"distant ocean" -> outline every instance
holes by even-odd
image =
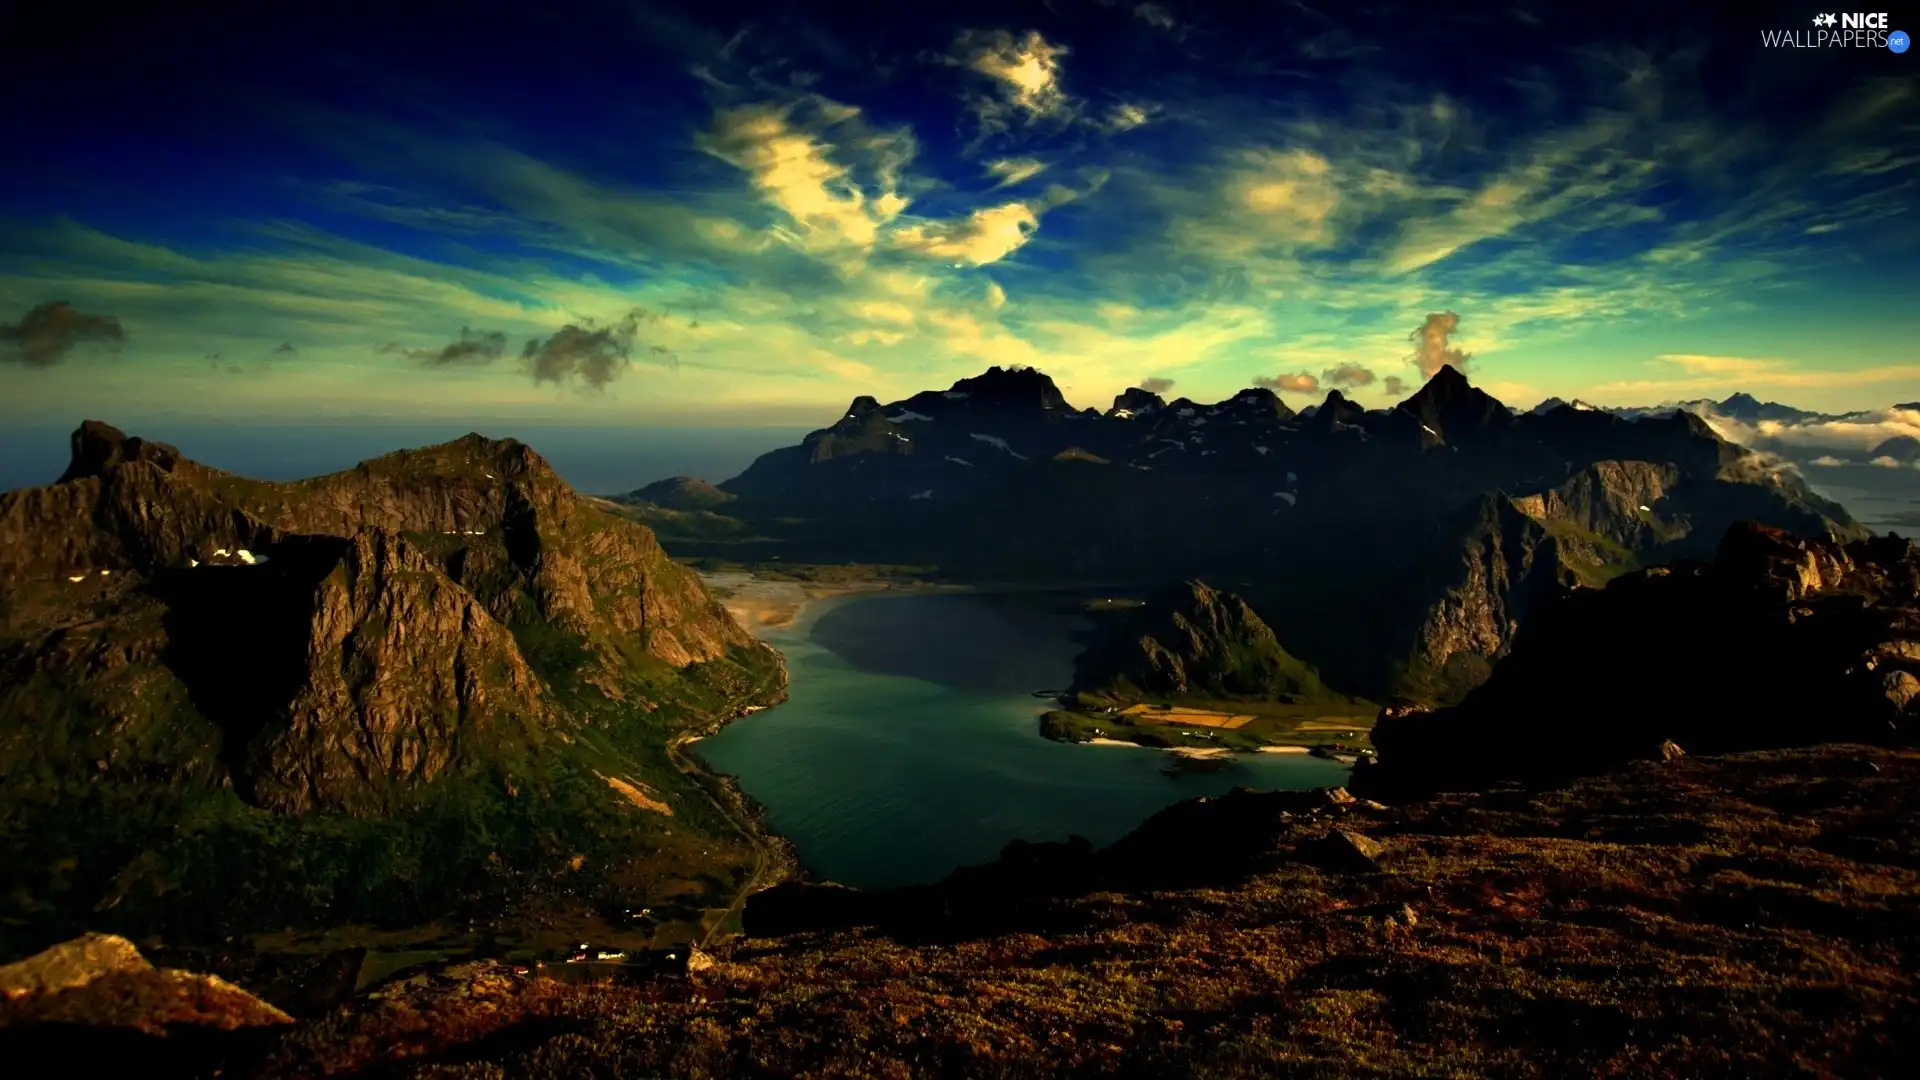
[[[799,442],[809,427],[574,427],[441,423],[236,424],[162,419],[123,425],[128,433],[174,444],[190,457],[208,465],[259,479],[292,480],[339,470],[395,449],[420,446],[457,438],[476,428],[494,438],[514,437],[535,447],[575,489],[592,494],[621,493],[670,476],[687,475],[717,482],[738,474],[763,452]],[[72,423],[9,423],[0,426],[0,490],[50,483],[66,468]]]

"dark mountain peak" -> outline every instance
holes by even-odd
[[[1417,392],[1401,405],[1401,409],[1415,417],[1434,434],[1443,438],[1471,437],[1475,433],[1489,429],[1506,427],[1513,421],[1512,413],[1503,403],[1470,384],[1464,375],[1450,365],[1445,365]]]
[[[1283,420],[1294,417],[1294,412],[1273,390],[1261,387],[1252,387],[1240,391],[1215,408],[1242,410],[1264,416],[1271,415]]]
[[[734,496],[701,479],[681,476],[658,481],[629,493],[629,498],[642,500],[663,508],[677,510],[707,510],[733,500]]]
[[[1036,405],[1043,409],[1066,408],[1066,402],[1050,377],[1037,369],[1017,366],[1007,367],[993,366],[980,375],[956,381],[948,393],[965,395],[976,402],[1022,406]]]
[[[1873,458],[1891,458],[1903,463],[1912,463],[1920,460],[1920,438],[1908,435],[1901,435],[1891,437],[1877,444],[1870,453]]]
[[[1121,701],[1157,698],[1267,699],[1286,694],[1324,694],[1317,673],[1283,650],[1271,629],[1241,597],[1190,579],[1159,591],[1103,641],[1082,656],[1076,667],[1075,692],[1085,698]]]
[[[1762,404],[1758,399],[1744,392],[1736,392],[1719,403],[1722,410],[1734,414],[1757,410]]]
[[[86,420],[71,434],[71,463],[60,478],[60,482],[100,475],[114,467],[131,461],[146,461],[170,473],[183,458],[179,450],[171,445],[128,436],[118,428],[99,420]]]
[[[1559,408],[1567,406],[1569,403],[1565,400],[1556,396],[1552,396],[1544,400],[1534,407],[1530,412],[1536,415],[1542,415],[1550,413]]]
[[[1422,390],[1441,393],[1454,392],[1463,392],[1472,388],[1466,376],[1451,364],[1443,364],[1441,368],[1429,379]]]
[[[1116,396],[1112,407],[1107,415],[1111,416],[1123,412],[1136,416],[1142,416],[1163,410],[1167,403],[1160,395],[1139,387],[1132,387]]]
[[[1313,426],[1319,429],[1330,429],[1341,424],[1357,424],[1365,415],[1365,410],[1344,396],[1339,389],[1330,391],[1324,401],[1318,407],[1313,407],[1310,418]],[[1307,413],[1303,411],[1302,416],[1307,417]]]
[[[1704,417],[1692,411],[1683,409],[1675,412],[1669,419],[1674,426],[1688,434],[1718,442],[1724,442]]]
[[[860,395],[853,400],[847,411],[847,418],[860,418],[870,413],[880,411],[881,405],[873,395]]]

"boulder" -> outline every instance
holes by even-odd
[[[1330,870],[1359,873],[1374,872],[1380,869],[1380,860],[1386,853],[1386,845],[1350,829],[1334,829],[1322,837],[1304,844],[1304,853],[1311,862]]]
[[[1920,696],[1920,679],[1905,670],[1889,670],[1881,679],[1881,686],[1886,699],[1897,711],[1905,712],[1916,696]]]
[[[151,972],[153,968],[129,940],[113,935],[90,933],[52,947],[18,962],[0,967],[0,996],[9,1001],[79,989],[98,978],[109,974]]]
[[[289,1014],[216,976],[180,970],[153,968],[130,942],[110,935],[90,934],[56,946],[0,970],[0,987],[4,987],[4,1001],[0,1001],[0,1027],[44,1023],[109,1028],[130,1028],[153,1036],[182,1027],[231,1031],[293,1022]]]

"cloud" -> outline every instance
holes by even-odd
[[[1171,30],[1178,25],[1173,15],[1164,7],[1156,3],[1147,2],[1136,5],[1132,10],[1134,17],[1145,23],[1158,29]]]
[[[1175,384],[1175,379],[1155,376],[1139,381],[1138,387],[1151,393],[1163,395],[1172,390]]]
[[[1256,386],[1272,389],[1277,391],[1306,394],[1318,392],[1320,380],[1306,371],[1269,377],[1265,376],[1255,377],[1253,381]]]
[[[1428,314],[1422,326],[1408,335],[1416,346],[1411,361],[1420,371],[1423,378],[1431,378],[1444,366],[1451,365],[1457,371],[1466,375],[1471,355],[1450,345],[1448,341],[1459,325],[1460,317],[1452,311]]]
[[[1408,388],[1404,379],[1399,376],[1386,376],[1383,381],[1383,389],[1386,394],[1397,397],[1406,393]]]
[[[1005,307],[1007,301],[1007,295],[1003,287],[994,281],[988,279],[986,293],[986,300],[989,307],[995,310]]]
[[[1039,220],[1033,209],[1022,201],[973,211],[967,218],[952,222],[932,222],[898,228],[891,236],[896,247],[921,255],[963,265],[980,266],[998,261],[1022,247],[1038,229]]]
[[[58,363],[78,345],[93,343],[117,345],[127,338],[118,319],[110,316],[85,314],[76,310],[66,301],[52,301],[35,307],[26,312],[16,324],[0,324],[0,360],[13,360],[30,367],[48,367]]]
[[[998,178],[995,189],[1016,185],[1036,176],[1047,168],[1047,164],[1035,158],[1005,158],[992,161],[986,167],[987,174]]]
[[[1324,371],[1321,376],[1322,383],[1331,387],[1356,388],[1369,385],[1376,380],[1375,372],[1356,363],[1348,362]]]
[[[1592,394],[1617,400],[1635,395],[1672,400],[1688,395],[1719,394],[1742,389],[1838,389],[1901,382],[1920,382],[1920,363],[1886,364],[1856,368],[1808,368],[1788,359],[1702,354],[1661,354],[1654,359],[1675,373],[1647,379],[1609,381],[1590,388]]]
[[[298,357],[298,349],[289,342],[283,342],[272,350],[272,355],[276,357]]]
[[[1138,104],[1122,102],[1113,106],[1100,118],[1094,122],[1099,129],[1111,134],[1122,133],[1146,125],[1152,118],[1152,112],[1146,107]]]
[[[536,382],[561,382],[574,377],[596,389],[603,389],[629,369],[640,323],[659,321],[659,314],[636,309],[611,326],[599,327],[591,320],[583,320],[584,325],[568,324],[549,337],[529,339],[522,351],[522,360]],[[649,350],[673,362],[673,354],[663,346],[653,345]]]
[[[1816,416],[1794,421],[1764,420],[1753,424],[1719,413],[1711,402],[1690,402],[1685,405],[1723,438],[1758,451],[1809,464],[1831,466],[1869,460],[1891,439],[1920,440],[1920,411],[1901,409],[1873,410],[1839,416]]]
[[[971,102],[983,137],[1009,131],[1015,122],[1025,126],[1046,122],[1065,124],[1076,117],[1079,105],[1060,86],[1061,60],[1070,50],[1047,41],[1037,30],[1018,37],[1003,29],[965,31],[959,36],[947,60],[992,80],[990,93],[978,96]]]
[[[909,203],[898,191],[899,172],[915,153],[914,140],[905,130],[859,134],[853,140],[868,159],[872,193],[863,188],[850,165],[834,159],[844,147],[827,142],[824,130],[858,122],[861,110],[822,98],[805,101],[810,118],[802,122],[802,103],[745,105],[720,111],[696,141],[699,148],[745,171],[762,199],[783,213],[793,228],[781,228],[775,235],[812,254],[871,250],[882,226],[897,217]]]
[[[488,364],[505,354],[508,336],[502,331],[478,332],[464,326],[455,340],[437,349],[425,348],[404,348],[396,344],[383,345],[381,352],[399,353],[428,366],[437,367]]]

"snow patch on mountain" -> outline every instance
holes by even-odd
[[[970,433],[970,437],[975,440],[995,447],[1007,453],[1018,460],[1029,460],[1026,456],[1013,450],[1003,438],[991,435],[978,433]]]

